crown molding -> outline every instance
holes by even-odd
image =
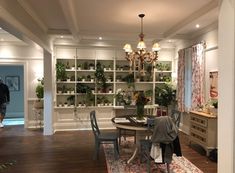
[[[180,29],[186,25],[191,23],[193,21],[204,15],[215,8],[219,7],[218,6],[218,0],[211,0],[208,4],[204,6],[197,11],[193,13],[189,16],[184,19],[164,33],[165,38],[170,38],[170,37],[175,35]]]

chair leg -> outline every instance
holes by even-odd
[[[115,140],[114,143],[114,150],[115,158],[118,159],[119,155],[118,141],[119,140]]]
[[[169,163],[167,163],[167,173],[170,173],[170,170]]]
[[[119,137],[119,145],[121,145],[121,129],[119,127],[118,131]]]
[[[100,143],[97,141],[95,141],[95,147],[94,160],[97,160],[99,157],[99,153]]]

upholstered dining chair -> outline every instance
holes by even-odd
[[[141,149],[140,156],[141,161],[144,157],[147,162],[147,172],[150,173],[151,171],[151,164],[150,164],[152,159],[150,155],[150,151],[153,143],[159,143],[161,147],[162,153],[162,163],[166,163],[167,171],[167,173],[170,173],[170,169],[169,164],[171,163],[173,152],[178,156],[182,156],[178,136],[178,130],[174,122],[171,117],[167,116],[164,116],[160,117],[156,117],[152,120],[151,121],[147,121],[148,127],[148,129],[152,131],[153,133],[150,140],[150,138],[149,138],[145,140],[141,140],[140,143],[140,151]]]
[[[117,159],[119,155],[118,142],[118,134],[115,132],[111,132],[105,133],[103,132],[101,133],[98,126],[96,118],[96,113],[95,111],[91,111],[90,114],[90,119],[91,125],[95,139],[95,148],[94,159],[98,159],[99,155],[99,152],[100,144],[105,144],[110,143],[114,145],[114,154],[116,159]]]

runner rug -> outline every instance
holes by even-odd
[[[147,171],[147,164],[145,163],[140,163],[139,159],[138,158],[133,160],[130,164],[127,164],[127,160],[130,158],[133,153],[133,142],[129,141],[125,141],[121,143],[123,144],[120,148],[120,158],[116,161],[114,157],[113,146],[112,144],[103,144],[106,160],[107,165],[108,173],[146,173]],[[203,172],[188,160],[184,157],[178,157],[174,155],[173,158],[172,162],[170,165],[170,173],[203,173]],[[166,165],[164,164],[156,164],[153,162],[151,162],[151,167],[152,173],[162,173],[166,172]]]

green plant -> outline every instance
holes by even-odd
[[[71,105],[74,105],[75,101],[75,97],[76,96],[72,95],[68,97],[67,100],[68,101],[69,101]]]
[[[56,67],[56,76],[57,80],[66,80],[67,76],[66,73],[66,69],[65,65],[61,62],[57,62]]]
[[[99,84],[102,88],[105,93],[107,88],[108,88],[109,84],[106,83],[107,80],[104,73],[104,70],[100,62],[99,61],[96,65],[96,69],[95,73],[96,83]]]
[[[37,85],[35,90],[37,98],[40,100],[44,97],[44,87],[43,83],[44,85],[43,77],[42,79],[38,79],[38,83],[39,82]]]
[[[212,106],[217,109],[218,107],[218,100],[213,100],[212,102]]]
[[[133,87],[134,89],[134,74],[132,73],[133,74],[129,74],[122,79],[127,83],[128,87],[128,88]]]
[[[166,107],[172,103],[172,102],[176,100],[176,89],[172,86],[174,85],[168,84],[164,84],[157,86],[155,89],[155,103],[161,105],[159,106],[164,106]]]

